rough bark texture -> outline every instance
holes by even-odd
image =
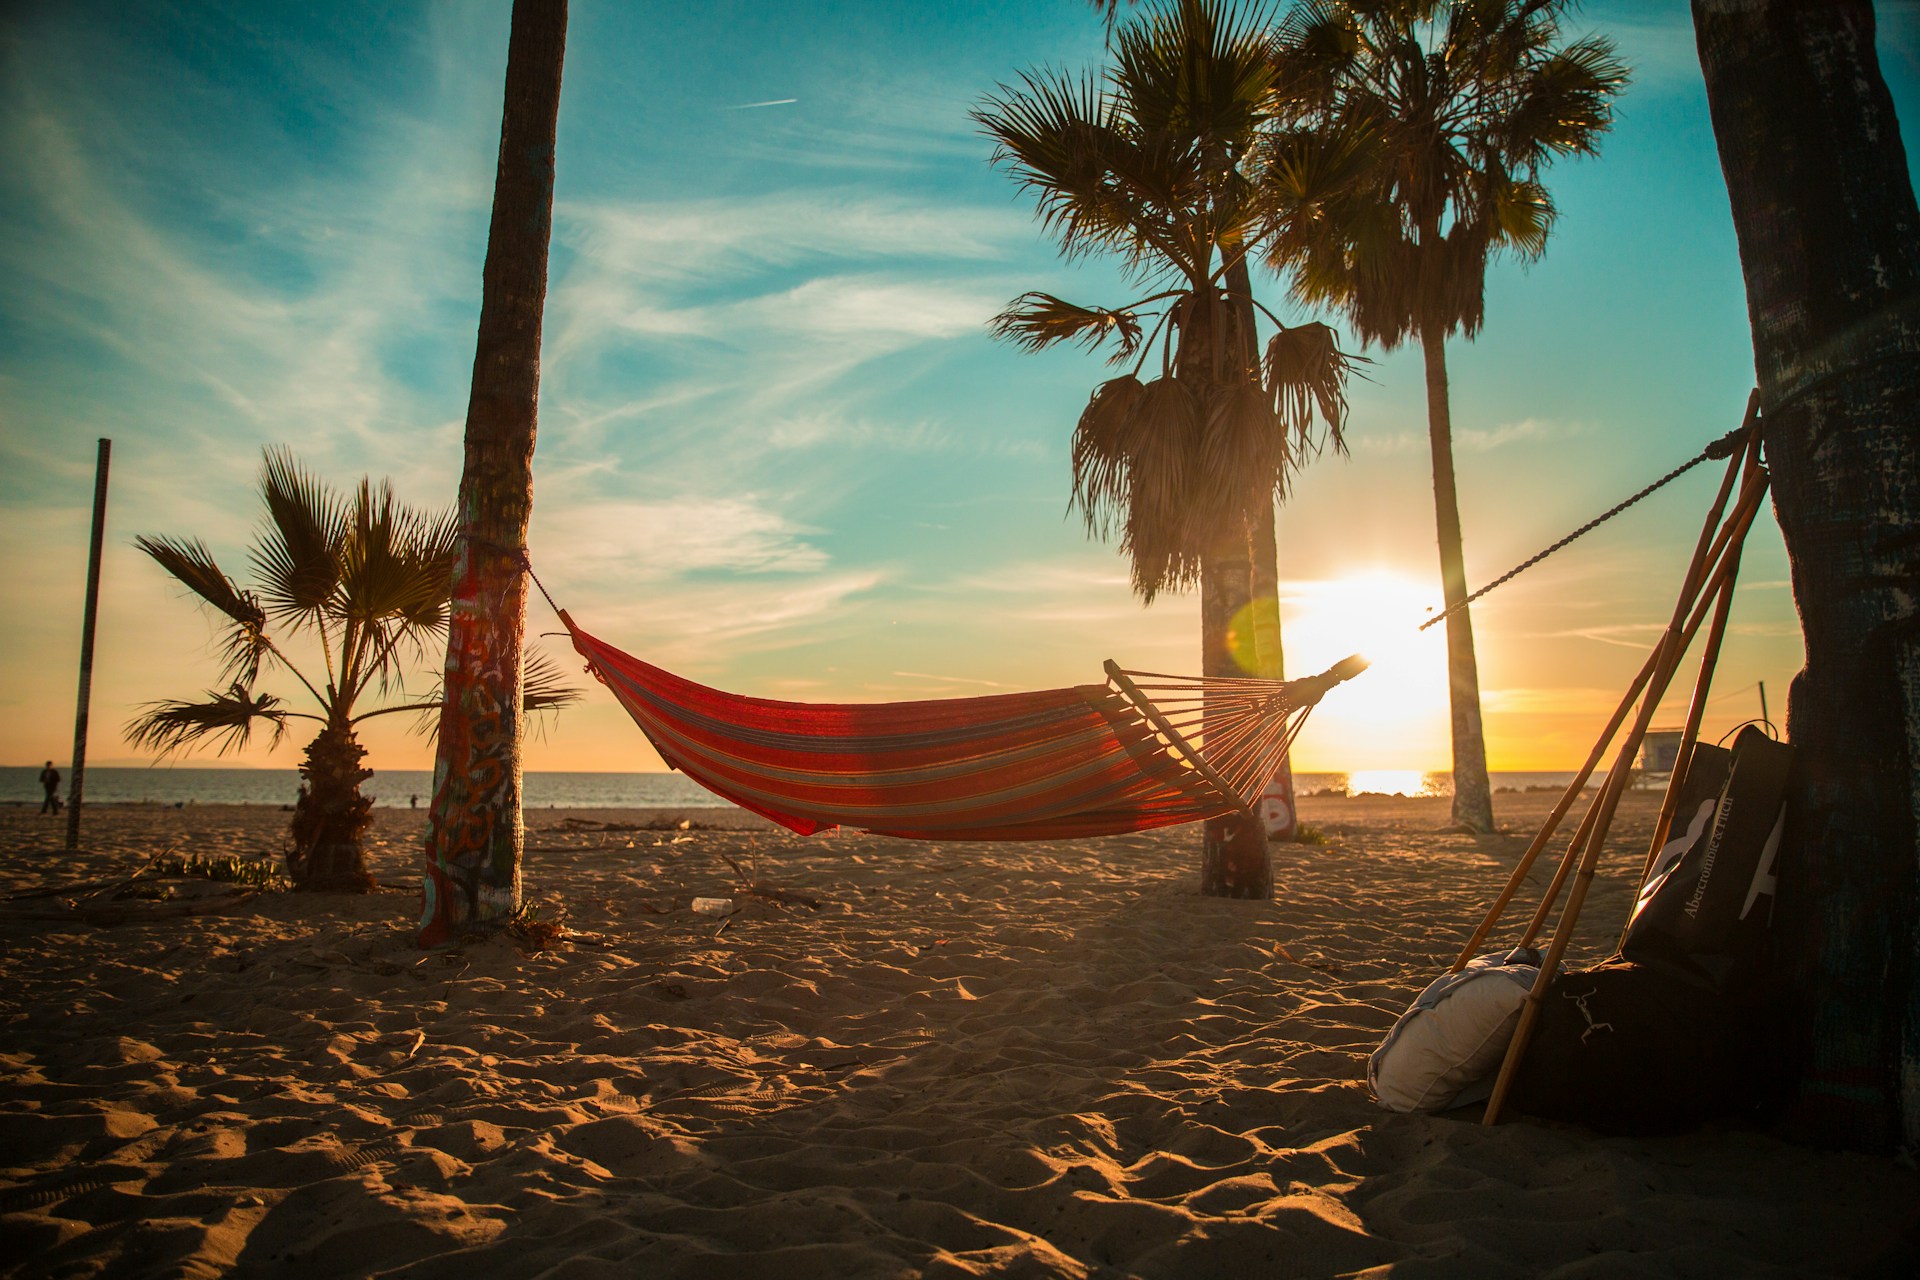
[[[1920,220],[1889,94],[1877,68],[1871,5],[1845,0],[1693,0],[1696,35],[1744,270],[1763,407],[1763,436],[1805,638],[1806,664],[1792,684],[1786,725],[1797,754],[1775,920],[1780,975],[1790,996],[1785,1027],[1795,1079],[1788,1120],[1796,1133],[1813,1141],[1879,1148],[1920,1142],[1920,771]]]
[[[1258,676],[1274,680],[1285,679],[1278,591],[1277,525],[1274,502],[1264,493],[1256,507],[1258,514],[1251,531],[1251,573],[1249,585]],[[1260,802],[1265,835],[1272,840],[1293,840],[1299,832],[1290,757],[1283,757],[1274,777],[1268,781]],[[1235,300],[1237,317],[1244,345],[1242,353],[1251,374],[1257,376],[1260,364],[1257,320],[1247,259],[1244,255],[1230,261],[1226,274],[1227,285]]]
[[[1454,822],[1479,832],[1492,832],[1494,823],[1482,725],[1477,668],[1470,611],[1462,606],[1446,620],[1449,682],[1453,795],[1451,813]],[[1461,524],[1452,456],[1449,392],[1443,333],[1434,328],[1421,333],[1425,364],[1437,537],[1445,608],[1454,609],[1468,597]]]
[[[295,889],[304,891],[366,893],[375,889],[375,881],[365,866],[363,836],[370,823],[371,801],[362,795],[359,787],[373,772],[360,766],[365,752],[348,725],[331,723],[307,746],[299,769],[302,785],[293,813],[287,862],[289,878]]]
[[[1243,534],[1225,538],[1203,561],[1201,595],[1203,675],[1241,677],[1249,674],[1235,653],[1252,652],[1253,637],[1238,630],[1252,627],[1254,610],[1250,609],[1250,567],[1247,538]],[[1209,820],[1205,825],[1201,882],[1202,895],[1238,898],[1272,898],[1273,885],[1271,855],[1263,826],[1243,814]]]
[[[441,946],[462,931],[501,923],[520,909],[523,835],[521,806],[522,644],[527,585],[516,552],[525,545],[532,498],[531,461],[535,444],[540,348],[550,234],[555,142],[567,13],[566,0],[516,0],[513,10],[499,156],[458,503],[463,537],[455,572],[442,714],[425,856],[420,946]]]
[[[1277,522],[1272,502],[1266,503],[1252,533],[1252,572],[1250,585],[1253,599],[1255,640],[1258,657],[1258,674],[1265,679],[1284,680],[1285,672],[1281,622],[1278,597]],[[1261,799],[1263,828],[1269,840],[1290,841],[1298,836],[1299,826],[1290,755],[1283,756]]]
[[[1202,560],[1201,609],[1202,675],[1244,677],[1258,667],[1251,547],[1245,527],[1226,533]],[[1263,899],[1272,897],[1272,864],[1263,826],[1244,815],[1231,815],[1204,823],[1201,886],[1202,895]],[[1204,308],[1197,310],[1195,327],[1181,335],[1180,376],[1201,389],[1203,402],[1216,391],[1222,371],[1215,368],[1213,350],[1216,337],[1203,322],[1215,313]],[[1225,371],[1226,378],[1244,376],[1254,357],[1250,300],[1236,320],[1241,336],[1241,371]],[[1250,299],[1250,282],[1243,257],[1228,267],[1231,283]]]

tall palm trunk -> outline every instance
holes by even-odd
[[[1263,679],[1284,680],[1285,674],[1279,595],[1279,578],[1277,544],[1277,518],[1272,500],[1261,504],[1251,531],[1252,551],[1251,586],[1258,672]],[[1290,753],[1282,756],[1272,778],[1267,780],[1261,803],[1264,830],[1269,840],[1292,841],[1298,836],[1299,826]]]
[[[1242,677],[1248,674],[1241,655],[1255,652],[1255,637],[1240,630],[1254,626],[1253,558],[1247,529],[1243,524],[1224,533],[1203,556],[1201,584],[1202,673],[1211,677]],[[1272,896],[1273,883],[1270,851],[1261,825],[1244,813],[1209,820],[1204,824],[1201,893],[1207,896],[1266,899]],[[1183,376],[1189,376],[1211,396],[1219,391],[1222,370],[1215,368],[1213,346],[1217,335],[1205,327],[1182,335]],[[1243,339],[1224,375],[1228,378],[1245,377],[1252,330],[1250,293],[1246,293],[1245,318],[1237,314],[1242,298],[1235,298],[1235,328]],[[1196,308],[1196,314],[1216,323],[1225,317],[1212,306]],[[1240,281],[1245,282],[1246,270],[1243,257],[1238,261]]]
[[[462,539],[456,564],[441,723],[426,847],[420,946],[441,946],[462,930],[502,921],[520,910],[522,845],[521,756],[525,579],[517,554],[525,546],[532,499],[531,463],[536,434],[540,339],[547,279],[556,131],[567,14],[566,0],[514,0],[500,146],[458,503]]]
[[[1250,589],[1257,675],[1270,680],[1285,679],[1278,595],[1277,521],[1272,496],[1263,492],[1254,506],[1256,514],[1250,533],[1251,549]],[[1266,779],[1261,804],[1264,832],[1270,839],[1291,840],[1299,833],[1290,756],[1283,756],[1272,779]],[[1258,377],[1260,362],[1257,324],[1247,259],[1244,253],[1230,262],[1226,276],[1243,340],[1243,356],[1251,376]]]
[[[1481,716],[1476,658],[1469,610],[1463,606],[1468,594],[1461,526],[1452,453],[1448,374],[1445,357],[1445,336],[1441,325],[1426,325],[1420,329],[1425,365],[1436,528],[1445,608],[1451,610],[1446,623],[1448,658],[1453,790],[1452,820],[1477,832],[1492,832],[1494,824]]]
[[[1920,580],[1920,218],[1892,102],[1875,58],[1873,9],[1865,0],[1693,0],[1696,37],[1740,249],[1762,399],[1764,444],[1805,642],[1805,666],[1792,682],[1787,721],[1797,758],[1778,870],[1775,965],[1790,999],[1782,1013],[1795,1090],[1794,1128],[1818,1143],[1920,1150],[1920,615],[1913,585]]]
[[[287,857],[289,879],[298,891],[370,893],[376,884],[365,866],[363,835],[370,823],[371,801],[362,795],[359,787],[373,772],[361,766],[365,753],[349,724],[334,718],[306,748],[299,770],[302,783],[290,827],[290,845]]]
[[[1203,676],[1242,677],[1247,674],[1236,654],[1249,651],[1251,638],[1236,631],[1251,624],[1249,543],[1243,528],[1220,539],[1202,559],[1201,603]],[[1235,814],[1205,822],[1201,882],[1202,895],[1249,899],[1272,898],[1273,884],[1270,849],[1262,825],[1246,814]]]

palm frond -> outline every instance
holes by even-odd
[[[1586,37],[1541,60],[1519,84],[1514,103],[1506,110],[1494,140],[1511,163],[1532,170],[1560,155],[1590,154],[1597,149],[1598,137],[1613,124],[1612,101],[1630,81],[1630,73],[1618,57],[1614,42],[1601,37]]]
[[[197,539],[185,540],[140,536],[135,539],[136,545],[204,602],[234,623],[222,636],[223,676],[250,686],[271,647],[265,631],[266,615],[255,597],[239,588],[218,566],[207,547]]]
[[[285,721],[290,714],[272,694],[254,695],[237,681],[227,691],[209,690],[202,701],[161,701],[150,704],[127,725],[126,736],[131,745],[155,750],[164,756],[212,738],[217,753],[223,754],[246,747],[257,724],[264,722],[272,726],[271,745],[278,745],[285,732]]]
[[[1285,489],[1291,462],[1290,442],[1266,389],[1249,380],[1219,389],[1211,399],[1200,458],[1199,493],[1194,496],[1196,509],[1208,515],[1207,525],[1195,531],[1207,546],[1253,517],[1252,503],[1266,502]]]
[[[1511,247],[1524,259],[1538,259],[1544,252],[1557,211],[1551,197],[1543,184],[1532,181],[1498,183],[1490,192],[1490,222],[1495,242]]]
[[[1504,249],[1535,258],[1545,249],[1553,212],[1537,172],[1558,155],[1590,154],[1612,119],[1612,103],[1628,78],[1611,42],[1594,36],[1559,44],[1569,0],[1305,0],[1282,26],[1278,58],[1313,110],[1263,149],[1259,173],[1276,206],[1269,262],[1294,272],[1293,296],[1308,303],[1339,306],[1362,341],[1391,347],[1422,329],[1475,333],[1484,317],[1484,272],[1492,253]],[[1345,131],[1367,142],[1349,158],[1364,162],[1360,173],[1337,182],[1317,139]]]
[[[356,489],[342,549],[340,578],[332,611],[344,621],[356,648],[342,666],[342,693],[349,705],[370,685],[384,693],[404,685],[401,675],[408,663],[426,658],[428,642],[445,633],[458,529],[452,512],[426,513],[397,502],[389,484],[363,480]]]
[[[264,624],[265,617],[258,604],[238,587],[219,567],[205,544],[197,539],[175,539],[143,536],[135,538],[136,545],[202,600],[236,622],[257,627]]]
[[[1131,311],[1079,306],[1043,292],[1024,293],[990,321],[989,328],[995,337],[1013,342],[1027,351],[1038,351],[1062,342],[1075,342],[1092,350],[1111,337],[1117,344],[1109,363],[1119,363],[1135,355],[1144,335],[1138,316]]]
[[[1269,340],[1263,364],[1264,390],[1283,431],[1291,436],[1296,450],[1318,452],[1323,436],[1313,428],[1316,412],[1326,440],[1340,453],[1345,453],[1344,429],[1347,406],[1346,382],[1367,359],[1340,350],[1336,330],[1320,322],[1283,328]]]
[[[570,684],[564,668],[542,650],[528,649],[524,655],[522,707],[525,712],[536,714],[555,712],[580,700],[582,690]],[[431,737],[437,733],[444,705],[444,685],[437,681],[426,695],[421,698],[381,707],[352,717],[354,723],[392,714],[411,714],[416,716],[412,731]]]
[[[554,711],[579,701],[582,695],[579,687],[569,684],[566,669],[542,650],[531,650],[526,655],[523,685],[523,707],[528,713]]]
[[[1272,108],[1274,78],[1272,10],[1266,3],[1197,3],[1187,0],[1150,10],[1121,30],[1113,42],[1114,65],[1108,76],[1128,115],[1144,130],[1161,130],[1183,137],[1200,152],[1219,151],[1213,162],[1222,162],[1266,120]]]
[[[1097,386],[1078,422],[1069,445],[1072,476],[1072,504],[1081,508],[1089,534],[1104,539],[1109,536],[1116,520],[1123,520],[1130,490],[1131,472],[1127,446],[1129,425],[1142,397],[1143,386],[1133,375],[1124,375]]]
[[[1206,496],[1198,487],[1203,420],[1202,405],[1194,391],[1183,379],[1169,375],[1144,384],[1134,412],[1125,422],[1119,449],[1126,476],[1126,513],[1121,548],[1132,559],[1135,589],[1148,603],[1163,587],[1186,585],[1197,580],[1203,538],[1195,530],[1207,523]]]
[[[1042,226],[1060,241],[1063,254],[1070,259],[1095,251],[1115,252],[1132,273],[1143,274],[1168,264],[1191,276],[1198,267],[1179,238],[1181,215],[1204,195],[1192,155],[1181,152],[1180,140],[1161,132],[1142,130],[1120,112],[1117,100],[1095,79],[1042,71],[1023,73],[1018,86],[1004,86],[970,114],[996,144],[995,162],[1007,165],[1018,182],[1035,196]]]
[[[345,532],[346,512],[339,498],[320,480],[302,469],[288,450],[275,448],[266,450],[261,483],[267,519],[250,555],[267,608],[277,617],[296,628],[316,621],[333,595],[339,581],[341,546]]]

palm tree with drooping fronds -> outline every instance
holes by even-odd
[[[1274,268],[1292,272],[1296,300],[1342,310],[1364,342],[1391,350],[1410,337],[1419,339],[1425,363],[1436,521],[1448,635],[1455,822],[1479,831],[1493,824],[1452,452],[1446,338],[1457,332],[1472,338],[1483,324],[1486,266],[1498,252],[1531,261],[1544,252],[1556,211],[1540,175],[1555,158],[1594,153],[1628,75],[1609,40],[1594,35],[1563,42],[1562,23],[1572,0],[1303,0],[1285,20],[1277,50],[1307,111],[1271,134],[1263,150],[1262,185],[1276,218],[1268,255]]]
[[[301,468],[288,451],[269,449],[260,480],[266,515],[249,552],[254,586],[241,588],[200,540],[140,536],[137,545],[223,619],[221,689],[208,690],[201,699],[151,703],[127,728],[131,743],[167,754],[209,742],[222,754],[247,747],[256,728],[271,728],[271,743],[278,744],[293,720],[314,721],[320,729],[304,752],[286,859],[290,881],[301,890],[364,892],[374,888],[361,845],[372,802],[359,789],[369,776],[356,727],[377,715],[430,712],[441,706],[437,689],[420,698],[405,697],[404,673],[446,629],[454,549],[454,524],[450,513],[427,513],[397,502],[390,485],[363,479],[350,496],[341,495]],[[528,706],[551,709],[574,699],[544,662],[529,677]],[[315,710],[302,710],[254,686],[272,668],[290,674],[311,698]],[[317,648],[324,670],[311,677],[289,657],[284,641],[296,637]],[[368,696],[391,694],[400,700],[361,711]]]
[[[1179,0],[1141,13],[1111,34],[1112,65],[1100,76],[1030,71],[973,113],[1018,181],[1038,198],[1040,216],[1068,257],[1112,253],[1148,292],[1118,307],[1081,306],[1041,292],[1022,295],[994,321],[995,332],[1033,351],[1064,342],[1113,347],[1112,362],[1134,367],[1096,387],[1072,435],[1073,500],[1097,537],[1118,534],[1136,593],[1149,603],[1163,590],[1201,587],[1203,673],[1240,676],[1255,668],[1251,578],[1255,556],[1273,557],[1271,525],[1263,547],[1249,543],[1306,451],[1320,447],[1319,425],[1339,448],[1348,362],[1325,325],[1281,325],[1262,350],[1245,262],[1264,218],[1258,192],[1242,168],[1275,107],[1276,80],[1267,8],[1208,0]],[[1263,837],[1242,825],[1217,820],[1208,827],[1202,891],[1229,896],[1269,896],[1272,879]]]

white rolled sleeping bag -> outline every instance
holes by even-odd
[[[1367,1084],[1382,1108],[1398,1112],[1440,1111],[1485,1097],[1515,1031],[1524,999],[1539,975],[1540,954],[1529,947],[1476,957],[1458,973],[1446,973],[1427,986],[1405,1011],[1369,1059]]]

